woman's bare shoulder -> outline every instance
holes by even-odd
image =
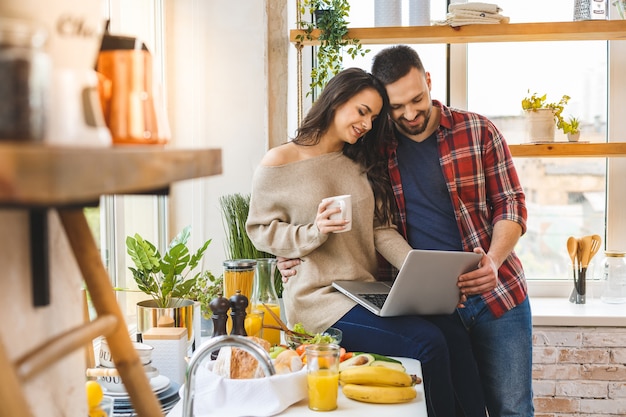
[[[266,153],[261,162],[261,165],[266,166],[278,166],[285,165],[292,162],[299,160],[300,156],[297,147],[294,143],[289,142],[285,144],[275,147],[271,149]]]

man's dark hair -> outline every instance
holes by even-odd
[[[386,48],[377,53],[373,60],[372,69],[372,74],[377,78],[385,85],[387,85],[395,82],[407,74],[414,67],[423,74],[425,71],[421,59],[414,49],[406,45],[398,45]]]

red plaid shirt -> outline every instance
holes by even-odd
[[[450,193],[464,250],[471,251],[477,247],[489,250],[494,223],[504,219],[521,224],[523,234],[526,230],[527,213],[524,194],[518,179],[509,149],[502,135],[488,119],[477,114],[449,108],[434,99],[432,104],[441,109],[441,121],[436,133],[442,171]],[[492,312],[497,318],[526,299],[527,291],[524,273],[520,260],[513,251],[498,270],[499,280],[495,289],[481,295]],[[388,158],[388,167],[399,213],[398,226],[406,238],[406,209],[396,151],[398,142],[394,140],[387,145],[385,152]],[[390,268],[383,271],[383,278],[389,278]]]

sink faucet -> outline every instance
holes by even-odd
[[[200,362],[212,352],[222,347],[235,347],[243,349],[249,352],[256,358],[263,370],[266,377],[275,375],[275,368],[268,353],[259,345],[251,340],[242,336],[225,335],[212,338],[199,348],[191,359],[186,373],[183,403],[183,417],[192,417],[193,411],[193,405],[195,390],[195,376]]]

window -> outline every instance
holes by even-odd
[[[572,98],[564,110],[565,117],[576,116],[582,120],[583,142],[619,141],[618,133],[624,129],[617,117],[611,118],[611,103],[623,102],[618,82],[622,82],[619,76],[610,77],[611,72],[619,73],[621,63],[616,59],[611,63],[610,56],[618,57],[619,42],[596,41],[473,43],[465,45],[414,45],[433,77],[432,96],[454,107],[464,108],[488,116],[503,133],[510,145],[527,142],[521,100],[529,92],[546,93],[551,100],[558,101],[565,93]],[[616,212],[608,209],[613,204],[623,203],[625,191],[614,185],[610,187],[612,176],[625,170],[623,158],[516,158],[515,163],[526,194],[529,212],[528,231],[515,249],[523,262],[531,288],[544,286],[547,282],[562,281],[555,287],[561,296],[564,288],[571,288],[571,271],[566,246],[567,237],[599,234],[607,244],[595,258],[596,263],[601,259],[603,249],[620,249],[625,243],[617,231],[623,235],[624,221]],[[513,0],[498,1],[503,15],[511,17],[511,23],[571,21],[574,13],[572,1],[567,0],[518,2]],[[350,17],[352,27],[374,26],[374,3],[353,1]],[[442,20],[445,16],[446,2],[431,1],[431,20]],[[359,60],[345,63],[369,69],[372,54]],[[556,141],[566,141],[565,135],[558,131]],[[383,46],[369,46],[374,54]],[[450,85],[449,96],[445,85]],[[404,11],[407,1],[401,3]]]
[[[564,94],[572,97],[562,114],[566,117],[575,116],[582,120],[583,141],[607,142],[607,85],[608,41],[572,41],[565,42],[490,43],[488,44],[467,44],[467,108],[489,117],[503,133],[509,144],[526,143],[525,122],[520,103],[528,93],[548,94],[548,101],[558,101]],[[565,246],[568,236],[599,234],[604,238],[606,181],[606,160],[602,158],[519,158],[514,161],[526,193],[528,212],[528,231],[519,241],[516,251],[522,260],[528,280],[556,279],[569,281],[571,277],[570,259]],[[527,1],[522,5],[518,2],[507,0],[497,3],[514,17],[516,23],[537,21],[537,10],[542,9],[541,21],[569,21],[573,17],[572,3],[568,1]],[[555,141],[567,141],[566,136],[558,130]],[[577,65],[572,65],[572,57],[585,57],[576,61]]]

